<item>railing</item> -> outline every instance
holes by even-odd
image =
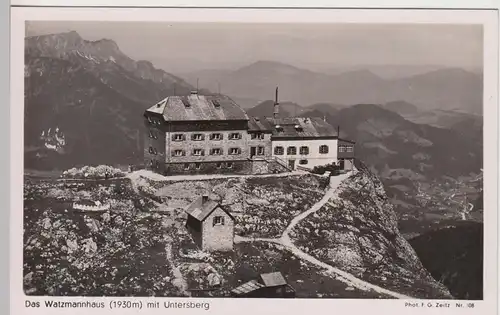
[[[276,156],[271,156],[271,159],[275,161],[283,167],[287,169],[289,171],[293,170],[288,166],[288,163],[284,160]]]

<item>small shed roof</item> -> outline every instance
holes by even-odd
[[[218,206],[225,212],[234,220],[234,218],[226,208],[221,206],[219,203],[206,197],[205,201],[203,196],[201,196],[198,198],[187,207],[186,212],[193,217],[199,221],[204,221]]]
[[[277,286],[286,285],[287,283],[283,276],[280,272],[273,272],[271,273],[267,273],[259,275],[261,279],[263,284],[267,287],[272,287]]]
[[[230,291],[233,293],[240,295],[248,293],[259,289],[264,287],[264,285],[255,280],[251,280],[239,286],[232,290]]]

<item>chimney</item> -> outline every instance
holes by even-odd
[[[206,193],[202,195],[202,204],[205,204],[209,199],[209,197],[207,193]]]
[[[274,119],[278,119],[279,115],[279,109],[278,92],[278,87],[276,87],[275,98],[274,108],[273,117]]]
[[[340,127],[338,124],[337,129],[337,137],[340,138]]]

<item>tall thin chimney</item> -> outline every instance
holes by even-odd
[[[338,124],[337,131],[337,137],[340,138],[340,127]]]
[[[279,115],[279,109],[278,92],[278,87],[276,87],[275,98],[274,106],[274,110],[273,115],[274,119],[277,119]]]

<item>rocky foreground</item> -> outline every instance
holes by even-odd
[[[225,297],[236,286],[264,272],[281,271],[297,292],[297,297],[316,298],[389,298],[383,294],[350,287],[321,268],[299,258],[279,244],[257,242],[236,244],[232,253],[203,253],[196,247],[185,228],[185,214],[182,209],[202,193],[209,191],[213,198],[230,208],[236,219],[236,234],[246,237],[272,238],[280,236],[294,217],[308,209],[323,197],[328,186],[325,177],[314,175],[294,175],[285,177],[253,177],[172,182],[142,177],[118,178],[102,181],[25,181],[24,278],[25,292],[30,295],[185,296]],[[330,265],[351,273],[357,277],[393,291],[416,297],[449,298],[449,293],[427,273],[409,245],[399,234],[394,214],[381,185],[376,178],[359,172],[341,183],[338,197],[300,223],[292,232],[292,239],[302,250]],[[82,200],[92,200],[111,205],[109,212],[83,213],[71,210],[71,203]]]

